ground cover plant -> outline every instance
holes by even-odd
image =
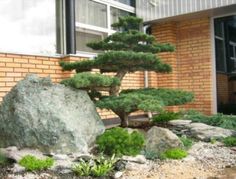
[[[174,112],[164,111],[160,113],[154,116],[153,115],[152,121],[155,123],[165,123],[169,121],[179,119],[181,116],[181,114],[177,112],[178,113]]]
[[[161,157],[161,159],[180,159],[184,158],[189,154],[184,150],[179,148],[175,148],[173,149],[169,149],[164,152],[160,155]]]
[[[9,165],[9,162],[5,155],[0,152],[0,167],[3,166],[7,165],[8,163]]]
[[[185,148],[186,150],[187,148],[187,150],[191,148],[194,142],[193,139],[190,138],[185,136],[181,136],[180,139],[182,142]]]
[[[99,177],[106,176],[112,171],[117,160],[115,159],[115,155],[114,155],[110,158],[106,158],[102,156],[94,160],[90,160],[86,161],[82,159],[81,159],[79,163],[72,166],[72,170],[76,175],[81,176],[88,176]]]
[[[126,74],[141,71],[152,71],[162,73],[168,73],[172,71],[171,66],[161,61],[161,59],[155,54],[163,52],[173,52],[175,49],[171,44],[161,44],[156,42],[155,37],[141,32],[142,26],[142,19],[132,16],[120,17],[118,22],[113,25],[118,31],[101,41],[88,43],[88,47],[103,53],[99,53],[98,56],[91,60],[90,59],[77,62],[59,62],[64,71],[70,71],[75,70],[77,74],[71,78],[62,81],[63,84],[74,87],[74,88],[86,90],[90,96],[95,102],[97,106],[102,109],[107,109],[112,111],[121,118],[121,127],[127,127],[129,123],[128,117],[130,113],[142,110],[144,111],[159,112],[166,106],[181,105],[193,100],[193,94],[191,93],[180,90],[168,89],[152,89],[154,88],[141,89],[121,90],[121,83]],[[91,73],[95,68],[98,72],[96,73]]]
[[[228,129],[236,130],[236,116],[234,115],[229,115],[217,114],[209,116],[203,114],[199,112],[193,110],[189,110],[191,111],[187,111],[184,115],[184,118],[187,119],[194,121],[192,122],[197,122],[204,123],[209,125],[216,126]]]
[[[54,164],[54,160],[52,158],[40,159],[36,158],[35,156],[27,155],[23,157],[19,162],[20,165],[24,167],[28,171],[36,171],[45,170],[49,168]]]
[[[96,142],[98,146],[99,151],[105,153],[103,154],[111,155],[116,154],[117,156],[128,155],[134,156],[140,153],[144,146],[145,142],[145,140],[143,134],[137,131],[132,131],[134,132],[130,133],[125,129],[118,127],[117,127],[105,131],[105,133],[98,137],[97,141]]]
[[[225,146],[230,147],[232,147],[236,146],[236,137],[227,137],[223,139],[223,144],[224,142]]]

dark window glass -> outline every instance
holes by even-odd
[[[217,22],[216,20],[215,25],[215,35],[219,37],[223,37],[223,23],[221,22]]]
[[[224,45],[224,41],[222,40],[217,39],[215,40],[216,50],[216,70],[219,71],[225,72],[226,71],[225,64],[225,56]]]

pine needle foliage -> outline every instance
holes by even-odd
[[[153,71],[159,73],[169,73],[173,70],[170,65],[163,62],[157,55],[157,53],[166,52],[172,52],[175,50],[174,46],[167,44],[161,44],[156,41],[154,36],[146,34],[140,31],[143,22],[142,19],[132,16],[120,17],[118,22],[112,25],[118,31],[99,42],[91,42],[87,44],[91,49],[102,51],[104,51],[92,60],[85,60],[77,62],[59,62],[64,71],[70,71],[74,70],[78,73],[74,77],[62,81],[63,84],[71,86],[78,89],[84,89],[88,91],[92,99],[96,100],[96,105],[100,108],[111,110],[121,118],[122,124],[120,124],[124,127],[128,126],[128,117],[130,113],[140,110],[157,112],[162,110],[164,106],[171,106],[184,104],[193,100],[193,94],[188,92],[178,90],[166,89],[152,89],[120,90],[121,83],[126,74],[141,71]],[[92,69],[98,69],[101,74],[91,74]],[[100,91],[107,91],[109,95],[101,95]],[[110,73],[115,77],[107,76]]]

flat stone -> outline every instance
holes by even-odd
[[[31,149],[27,149],[17,150],[13,149],[15,150],[9,150],[9,148],[3,149],[2,147],[1,151],[6,157],[15,161],[18,162],[25,156],[28,155],[35,156],[35,157],[40,159],[44,159],[47,157],[45,156],[44,156],[42,152],[36,149],[35,150]]]
[[[53,154],[53,159],[56,160],[68,160],[69,159],[68,155],[62,154],[55,154],[54,156]]]
[[[188,126],[190,127],[190,132],[192,136],[200,140],[207,141],[209,141],[214,138],[214,139],[218,139],[227,137],[236,135],[236,132],[232,130],[222,128],[218,127],[211,126],[201,123],[192,123]]]
[[[173,126],[180,127],[185,127],[189,125],[192,121],[190,120],[173,120],[171,121],[170,121],[167,123]]]
[[[138,155],[134,157],[128,156],[123,156],[122,159],[123,160],[127,161],[132,162],[143,164],[145,164],[147,161],[145,157],[146,156],[140,155]]]

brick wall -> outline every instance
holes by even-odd
[[[73,56],[63,57],[64,58],[58,57],[51,57],[23,55],[8,54],[0,53],[0,102],[3,98],[17,82],[23,79],[28,73],[32,73],[37,74],[41,77],[45,77],[50,76],[53,82],[57,83],[64,79],[69,77],[73,75],[73,73],[67,72],[63,72],[59,64],[60,60],[68,61],[72,61],[70,62],[77,61],[85,59],[83,58]],[[141,71],[136,73],[126,75],[124,80],[122,84],[122,89],[133,88],[139,88],[144,87],[144,75]],[[102,111],[98,109],[99,112],[104,119],[116,117],[112,112],[105,110]],[[133,115],[143,114],[141,113],[135,113]]]
[[[149,87],[158,87],[177,88],[194,92],[195,96],[195,101],[192,103],[181,107],[194,108],[207,114],[212,113],[212,107],[213,103],[212,98],[212,74],[211,51],[210,26],[210,20],[207,18],[202,18],[200,19],[196,19],[177,22],[173,22],[154,24],[152,26],[152,30],[153,34],[159,42],[175,44],[176,48],[176,52],[172,53],[163,53],[159,56],[173,67],[173,72],[169,74],[159,74],[152,72],[148,72],[149,80]],[[50,76],[54,82],[59,82],[63,79],[71,76],[73,73],[63,72],[58,63],[62,58],[58,57],[49,57],[31,56],[7,54],[0,54],[0,101],[11,88],[28,73],[35,73],[42,77]],[[140,88],[144,87],[144,72],[136,72],[138,73],[127,74],[122,84],[122,89],[133,88]],[[116,117],[112,112],[99,110],[99,112],[103,118],[111,118]],[[64,57],[63,60],[70,61],[74,61],[83,60],[83,58],[71,56],[67,57]],[[178,110],[178,107],[172,107],[171,110]],[[135,115],[144,113],[139,112],[134,114]]]
[[[208,114],[212,113],[213,98],[212,87],[212,68],[210,26],[210,22],[209,18],[201,18],[197,19],[187,20],[182,21],[165,23],[153,24],[152,29],[153,34],[159,42],[167,42],[171,43],[176,46],[176,53],[166,53],[160,56],[168,63],[171,64],[174,70],[173,73],[164,75],[160,74],[156,74],[157,81],[151,86],[160,87],[177,88],[185,90],[194,92],[195,96],[195,100],[194,102],[184,106],[184,107],[189,108],[193,108],[202,112]]]

